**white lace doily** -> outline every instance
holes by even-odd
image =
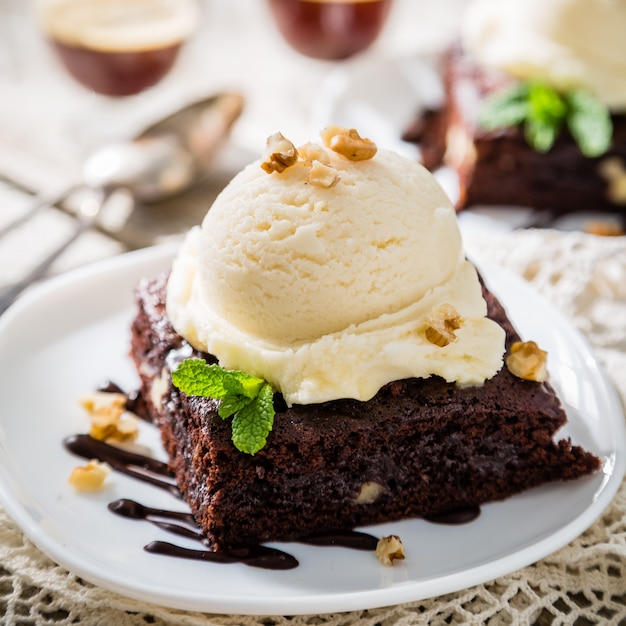
[[[456,593],[423,601],[367,611],[309,616],[283,617],[209,615],[172,610],[128,599],[87,583],[55,564],[24,538],[15,524],[0,509],[0,617],[0,623],[6,625],[45,625],[67,626],[75,624],[125,626],[165,625],[210,626],[242,624],[246,626],[303,625],[350,626],[357,623],[366,626],[427,624],[431,626],[465,624],[561,626],[601,624],[626,625],[626,482],[601,518],[581,536],[564,548],[537,563],[497,580]],[[602,238],[580,233],[559,233],[552,231],[522,231],[488,236],[473,235],[465,239],[469,256],[479,262],[498,264],[526,278],[558,308],[587,336],[626,403],[626,237]]]

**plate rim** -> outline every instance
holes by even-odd
[[[594,502],[568,523],[534,543],[497,559],[462,571],[462,584],[459,585],[459,571],[424,581],[412,581],[387,587],[335,594],[303,595],[264,598],[259,596],[221,599],[189,596],[181,600],[179,595],[159,593],[158,597],[139,581],[131,589],[126,585],[119,585],[74,558],[54,539],[49,537],[35,522],[5,482],[2,443],[0,439],[0,500],[8,514],[35,545],[52,559],[70,571],[103,588],[133,599],[177,609],[215,612],[223,614],[276,615],[340,612],[369,609],[422,600],[465,589],[520,569],[568,544],[593,524],[610,503],[618,490],[626,470],[625,455],[616,453],[626,451],[626,426],[622,418],[609,420],[617,436],[612,452],[612,469],[596,492]],[[179,242],[170,242],[118,255],[69,271],[32,288],[14,303],[0,318],[0,339],[22,312],[34,307],[52,293],[74,286],[82,280],[95,278],[131,267],[138,276],[147,265],[162,265],[164,270],[179,246]],[[593,350],[584,336],[546,299],[521,278],[501,268],[493,267],[488,270],[478,265],[488,284],[492,277],[514,281],[523,289],[528,289],[567,324],[569,332],[574,334],[581,346],[593,355]],[[622,414],[621,402],[603,367],[594,357],[596,370],[602,381],[607,400]],[[558,543],[553,542],[556,534],[559,538]]]

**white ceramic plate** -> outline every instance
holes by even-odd
[[[465,588],[514,571],[553,552],[579,535],[598,517],[614,495],[624,474],[626,451],[623,417],[620,404],[585,342],[556,311],[519,280],[496,271],[484,271],[489,285],[503,299],[522,335],[535,339],[550,352],[549,365],[553,381],[566,405],[571,421],[564,433],[605,459],[603,473],[572,483],[550,485],[484,508],[477,521],[461,526],[445,526],[414,519],[367,529],[375,535],[398,533],[406,546],[407,560],[391,569],[381,565],[372,553],[290,544],[282,548],[300,560],[300,566],[290,571],[267,571],[236,564],[212,564],[148,554],[141,548],[152,539],[172,540],[167,533],[149,524],[120,518],[107,511],[106,503],[121,497],[134,498],[145,504],[166,509],[185,506],[166,493],[119,474],[112,475],[107,489],[91,495],[78,494],[66,483],[71,469],[82,462],[64,450],[62,438],[86,430],[87,420],[76,402],[78,397],[93,390],[101,381],[112,379],[129,389],[137,383],[127,356],[133,287],[139,277],[153,275],[168,266],[174,250],[169,245],[126,255],[56,278],[27,294],[0,318],[0,489],[5,508],[31,540],[53,559],[90,582],[131,597],[180,609],[239,614],[299,614],[356,610],[417,600]],[[144,425],[140,441],[159,457],[164,456],[152,426]]]

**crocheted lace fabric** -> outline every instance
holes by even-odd
[[[281,617],[200,614],[168,609],[132,600],[91,585],[52,562],[28,541],[0,508],[0,617],[5,625],[73,624],[134,626],[152,624],[212,626],[238,624],[249,626],[300,625],[314,626],[391,625],[427,624],[431,625],[478,624],[500,625],[535,624],[542,626],[606,624],[626,626],[626,482],[611,504],[596,523],[572,543],[537,563],[491,582],[452,594],[423,601],[378,609],[337,614]],[[568,317],[588,338],[621,396],[626,402],[626,237],[602,238],[580,233],[530,230],[488,236],[473,234],[466,238],[467,255],[483,264],[497,264],[521,275]]]

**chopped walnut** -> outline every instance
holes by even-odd
[[[80,398],[80,402],[88,413],[91,421],[90,436],[101,441],[124,443],[132,442],[137,438],[139,430],[139,418],[126,410],[126,396],[119,393],[97,392]]]
[[[80,397],[79,402],[89,414],[95,414],[104,412],[115,411],[123,412],[125,410],[126,396],[122,393],[99,391]]]
[[[374,481],[367,481],[362,484],[356,499],[356,504],[372,504],[384,493],[385,489],[381,484]]]
[[[326,146],[350,160],[355,161],[368,160],[374,157],[377,151],[377,146],[373,141],[367,138],[362,138],[355,129],[346,129],[335,126],[331,126],[326,128],[322,131],[321,136]]]
[[[598,166],[598,173],[607,183],[607,187],[606,194],[610,201],[616,204],[626,204],[626,168],[623,159],[616,157],[610,157],[602,160]]]
[[[340,176],[336,169],[328,165],[326,165],[317,160],[314,160],[309,171],[308,180],[312,185],[323,188],[330,188],[337,184],[340,179]]]
[[[396,560],[405,560],[405,553],[403,544],[399,536],[395,535],[392,535],[381,538],[378,542],[375,553],[377,558],[386,566],[392,566]]]
[[[266,147],[261,165],[262,169],[268,173],[278,172],[280,173],[289,167],[293,166],[298,160],[298,152],[293,143],[287,139],[279,132],[269,136],[266,143]]]
[[[584,231],[592,235],[608,237],[619,236],[626,234],[625,230],[618,222],[611,220],[589,220],[584,225]]]
[[[440,347],[444,347],[456,341],[457,337],[455,331],[460,328],[460,316],[454,307],[450,304],[444,303],[434,308],[428,316],[428,325],[425,330],[426,339],[431,343]]]
[[[84,466],[78,466],[73,469],[68,480],[68,481],[77,491],[84,492],[99,490],[103,485],[106,478],[111,473],[111,469],[109,465],[95,460],[91,460]]]
[[[127,412],[117,417],[103,415],[97,415],[92,417],[91,427],[89,432],[90,436],[101,441],[123,443],[129,443],[135,441],[138,435],[139,427],[139,421],[137,417]]]
[[[171,377],[168,367],[163,367],[159,376],[155,377],[152,382],[149,395],[150,401],[156,410],[160,410],[169,388]]]
[[[331,160],[326,149],[319,145],[313,142],[307,142],[298,148],[299,159],[302,159],[303,164],[310,166],[315,160],[326,165],[330,165]]]
[[[546,381],[548,377],[547,366],[547,353],[539,348],[537,344],[533,341],[522,342],[518,341],[511,346],[509,353],[505,360],[507,367],[512,374],[520,378],[531,381],[542,382]]]
[[[330,147],[331,142],[334,137],[342,133],[346,133],[348,129],[335,125],[331,125],[326,127],[320,132],[320,136],[323,142],[326,147]]]

